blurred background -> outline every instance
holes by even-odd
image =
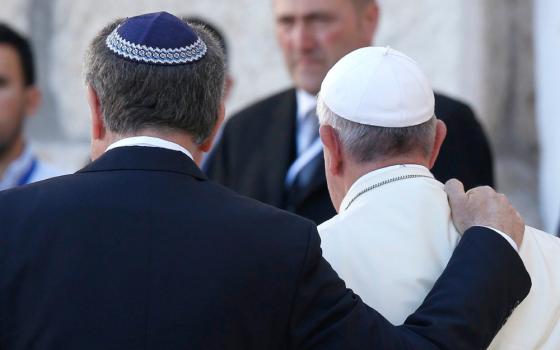
[[[560,214],[560,184],[555,180],[560,174],[559,138],[560,120],[557,116],[560,102],[557,85],[560,79],[560,2],[556,0],[379,0],[381,19],[375,45],[388,45],[407,54],[419,62],[432,81],[435,89],[470,104],[483,125],[492,145],[498,190],[508,196],[530,225],[552,232],[556,231]],[[40,156],[69,171],[77,170],[87,162],[89,150],[89,118],[81,69],[85,49],[96,32],[114,18],[164,10],[180,16],[196,16],[207,19],[223,31],[229,43],[231,72],[236,83],[228,102],[228,115],[256,100],[291,85],[275,37],[271,0],[98,0],[94,1],[50,0],[3,0],[0,20],[27,35],[31,40],[35,53],[40,86],[44,95],[43,104],[38,114],[27,124],[27,135]]]

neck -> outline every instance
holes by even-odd
[[[21,156],[24,150],[25,143],[21,134],[12,144],[9,148],[0,154],[0,178],[2,178],[10,164],[15,160]]]
[[[382,159],[378,159],[370,162],[360,163],[348,159],[345,164],[341,173],[333,178],[329,188],[334,206],[338,212],[343,199],[356,181],[363,176],[373,171],[381,169],[386,167],[403,164],[417,164],[429,168],[429,161],[425,159],[425,157],[413,155],[403,155]]]
[[[373,171],[391,166],[405,164],[415,164],[424,166],[428,169],[429,165],[429,161],[423,157],[403,155],[404,156],[398,156],[385,159],[376,160],[371,162],[361,163],[352,162],[352,164],[348,164],[347,168],[343,177],[344,190],[346,194],[351,186],[361,177]]]

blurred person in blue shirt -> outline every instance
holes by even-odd
[[[23,132],[25,121],[37,111],[41,101],[41,93],[36,85],[36,81],[32,50],[27,39],[4,24],[0,23],[0,190],[26,184],[62,174],[63,173],[39,160],[26,141]]]

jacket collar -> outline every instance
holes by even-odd
[[[180,173],[194,177],[201,180],[206,180],[206,177],[194,162],[186,155],[178,151],[171,150],[157,147],[129,146],[112,149],[106,152],[100,157],[82,169],[77,172],[79,173],[98,172],[120,170],[162,171],[167,172]]]

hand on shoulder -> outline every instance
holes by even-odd
[[[512,238],[519,248],[523,240],[525,226],[522,218],[515,208],[514,208],[505,195],[498,193],[489,186],[477,187],[470,190],[465,193],[463,185],[461,182],[455,179],[451,179],[444,185],[449,199],[453,221],[458,231],[462,234],[469,228],[473,226],[487,226],[498,230],[506,234]]]

